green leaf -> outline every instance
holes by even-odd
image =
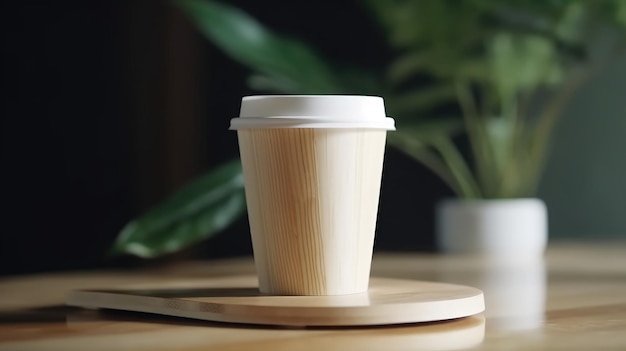
[[[409,1],[373,0],[369,0],[364,3],[386,32],[388,41],[392,47],[402,49],[427,47],[441,53],[441,57],[454,58],[457,53],[467,48],[466,44],[474,40],[473,33],[478,27],[482,9],[473,2],[469,1],[451,1],[431,0]]]
[[[426,119],[421,119],[410,124],[403,124],[398,126],[398,131],[389,134],[396,134],[406,136],[419,141],[425,145],[430,145],[433,140],[443,137],[450,138],[458,134],[463,131],[463,122],[460,118],[446,117],[438,117],[440,118]]]
[[[439,153],[444,163],[447,165],[458,185],[459,195],[465,198],[481,198],[482,196],[481,191],[474,175],[456,145],[448,138],[439,138],[432,144]]]
[[[584,23],[587,15],[586,9],[583,3],[573,1],[564,6],[564,12],[561,19],[556,24],[555,30],[558,37],[568,43],[576,43],[580,42],[584,39],[585,29]]]
[[[543,85],[549,85],[561,82],[563,75],[562,68],[558,62],[556,49],[550,41],[540,36],[516,36],[508,34],[498,34],[490,43],[489,52],[495,88],[504,105],[515,97],[518,92],[531,92]]]
[[[291,92],[298,91],[300,85],[290,80],[284,79],[262,75],[250,75],[247,80],[247,84],[251,89],[259,91],[275,92],[279,93],[284,92]]]
[[[616,9],[615,14],[615,19],[618,24],[623,27],[626,27],[626,2],[622,0],[618,0],[614,2],[615,4]]]
[[[426,111],[454,101],[455,95],[455,91],[454,86],[447,84],[440,84],[414,90],[386,98],[391,111],[399,116],[393,116],[401,118],[401,115],[405,115],[409,114],[414,116],[418,113]]]
[[[382,85],[376,74],[370,70],[357,67],[353,66],[340,66],[336,71],[336,75],[344,88],[351,94],[385,96],[386,94],[383,90]]]
[[[202,34],[232,58],[248,67],[259,75],[264,77],[262,85],[284,93],[319,94],[341,92],[340,86],[336,81],[329,66],[308,46],[297,40],[281,36],[270,31],[249,15],[232,6],[214,1],[204,0],[178,0],[174,2],[191,18]],[[269,85],[268,80],[277,80]]]
[[[512,143],[514,134],[515,120],[500,116],[488,118],[486,124],[486,130],[492,151],[494,172],[498,175],[498,179],[502,177],[507,166],[513,161],[512,156]],[[502,178],[501,182],[505,180]]]
[[[244,184],[240,160],[234,160],[222,166],[192,182],[166,201],[157,206],[141,217],[128,223],[123,229],[114,243],[111,253],[115,255],[127,253],[146,258],[150,258],[177,251],[203,239],[211,237],[237,219],[245,210]]]
[[[422,142],[409,134],[406,134],[394,132],[395,133],[389,133],[387,140],[389,144],[416,160],[429,169],[444,181],[456,194],[461,195],[461,191],[456,180],[453,175],[449,167],[443,161],[438,154],[431,149],[429,145]]]
[[[458,118],[440,118],[431,120],[422,120],[410,125],[399,126],[397,131],[388,134],[387,139],[390,145],[394,147],[418,161],[437,175],[458,195],[462,195],[462,190],[449,165],[444,162],[440,155],[433,151],[433,146],[442,139],[449,139],[454,135],[462,131],[463,127],[462,121]]]
[[[420,50],[401,55],[390,64],[387,71],[387,79],[390,84],[397,85],[407,80],[418,73],[424,73],[428,68],[427,64],[429,57],[425,57],[423,50]]]

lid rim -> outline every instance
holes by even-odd
[[[308,120],[341,121],[359,122],[360,121],[383,121],[388,118],[393,118],[389,116],[377,117],[368,117],[357,119],[349,117],[348,118],[344,118],[331,115],[274,115],[270,116],[241,116],[231,118],[233,119],[259,120],[278,120],[283,119],[304,120]]]
[[[278,94],[274,95],[268,94],[266,95],[247,95],[242,97],[242,100],[258,99],[287,98],[297,98],[301,99],[306,98],[329,98],[327,99],[336,98],[367,98],[384,99],[380,96],[376,95],[360,95],[348,94],[344,95],[338,94],[314,94],[310,95],[304,94],[297,94],[289,95],[291,94],[282,95]]]
[[[353,95],[250,95],[242,98],[239,116],[241,118],[268,118],[276,116],[293,116],[340,117],[345,116],[355,120],[362,119],[384,119],[386,115],[383,98],[379,96]]]
[[[293,118],[281,116],[276,118],[242,118],[240,117],[231,119],[229,130],[246,129],[252,129],[256,128],[261,129],[274,128],[278,129],[285,128],[294,128],[313,129],[317,128],[336,129],[361,128],[370,129],[376,129],[395,130],[395,122],[393,118],[387,117],[375,120],[369,119],[358,120],[350,119],[324,118],[317,117],[309,118]]]

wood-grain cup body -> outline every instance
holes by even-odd
[[[282,129],[238,129],[238,136],[245,181],[247,203],[254,254],[261,292],[278,295],[337,295],[364,292],[368,286],[379,198],[386,134],[386,130],[364,129],[309,129],[286,128]]]

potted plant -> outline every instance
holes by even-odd
[[[594,1],[471,0],[459,1],[422,0],[404,1],[371,0],[364,2],[384,32],[397,57],[379,72],[343,68],[329,63],[305,43],[270,31],[245,13],[229,5],[209,0],[179,0],[174,3],[187,14],[203,35],[232,58],[250,68],[252,73],[248,82],[253,89],[284,94],[371,94],[385,97],[388,113],[396,119],[399,130],[389,136],[389,143],[420,162],[439,176],[458,195],[458,199],[444,201],[439,205],[440,241],[443,249],[449,251],[467,250],[504,252],[508,248],[519,253],[524,246],[514,240],[516,234],[525,240],[535,233],[534,245],[528,247],[528,252],[541,253],[546,239],[545,205],[534,195],[546,159],[551,133],[564,106],[580,85],[608,60],[619,54],[620,44],[613,43],[611,50],[591,55],[588,45],[598,37],[598,29],[617,30],[626,26],[626,2],[616,0]],[[128,225],[117,240],[114,251],[132,253],[147,257],[174,251],[189,243],[214,234],[244,211],[240,166],[235,161],[200,180],[151,212]]]

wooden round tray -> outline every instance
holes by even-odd
[[[459,318],[481,313],[484,309],[484,299],[482,291],[472,287],[443,283],[378,278],[371,278],[368,293],[336,296],[267,296],[259,292],[256,276],[225,278],[131,286],[114,290],[84,290],[71,292],[65,303],[72,306],[133,311],[222,322],[274,325],[309,326],[344,326],[379,325],[439,321]]]

